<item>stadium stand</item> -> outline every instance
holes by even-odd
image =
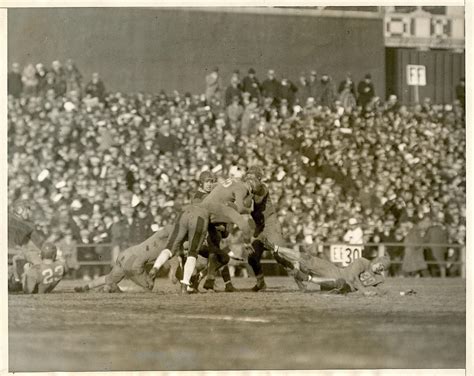
[[[411,108],[399,103],[393,95],[386,103],[374,95],[365,107],[355,105],[347,89],[337,93],[333,79],[323,83],[318,76],[313,96],[301,96],[302,87],[277,77],[277,94],[271,99],[237,93],[228,108],[223,107],[225,87],[209,103],[204,95],[173,92],[160,94],[109,92],[97,73],[88,84],[72,61],[68,61],[64,69],[58,61],[47,71],[42,65],[29,65],[21,71],[16,64],[9,76],[8,122],[8,199],[10,205],[17,200],[34,200],[42,209],[35,221],[52,241],[67,244],[91,244],[98,245],[88,259],[100,258],[100,244],[114,242],[114,231],[128,207],[133,209],[146,228],[136,228],[144,234],[170,223],[181,206],[190,202],[190,195],[196,188],[196,178],[203,169],[212,168],[222,176],[239,175],[250,165],[262,165],[288,242],[310,245],[341,241],[351,217],[357,218],[362,225],[365,242],[402,241],[416,224],[424,228],[438,226],[447,232],[446,242],[465,245],[465,213],[466,191],[464,110],[459,100],[449,104],[433,104],[428,97]]]

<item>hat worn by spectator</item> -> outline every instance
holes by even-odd
[[[357,225],[358,223],[358,222],[356,218],[350,218],[349,221],[349,225]]]

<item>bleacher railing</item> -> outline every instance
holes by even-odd
[[[371,253],[366,257],[371,257],[375,252],[377,256],[382,256],[388,253],[387,248],[392,247],[402,248],[409,247],[416,247],[421,249],[440,248],[450,249],[454,249],[457,253],[454,261],[447,260],[441,261],[426,260],[426,265],[460,265],[460,277],[466,278],[466,248],[464,244],[444,243],[372,243],[357,244],[337,243],[324,243],[322,244],[298,244],[293,247],[303,247],[314,255],[326,253],[331,261],[342,266],[346,266],[356,258],[361,257],[364,252],[364,258],[369,251]],[[78,266],[100,266],[111,265],[113,262],[113,245],[109,243],[104,244],[77,245],[77,262]],[[403,265],[403,260],[392,260],[393,265]],[[264,263],[277,263],[271,258],[263,260]]]

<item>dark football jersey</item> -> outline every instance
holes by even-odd
[[[30,240],[40,249],[44,241],[44,238],[42,234],[36,230],[34,224],[21,218],[17,215],[9,212],[8,219],[8,243],[9,247],[22,246],[26,245]]]

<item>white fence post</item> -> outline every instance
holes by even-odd
[[[378,247],[378,257],[381,257],[385,255],[385,245],[383,244],[379,244]]]

